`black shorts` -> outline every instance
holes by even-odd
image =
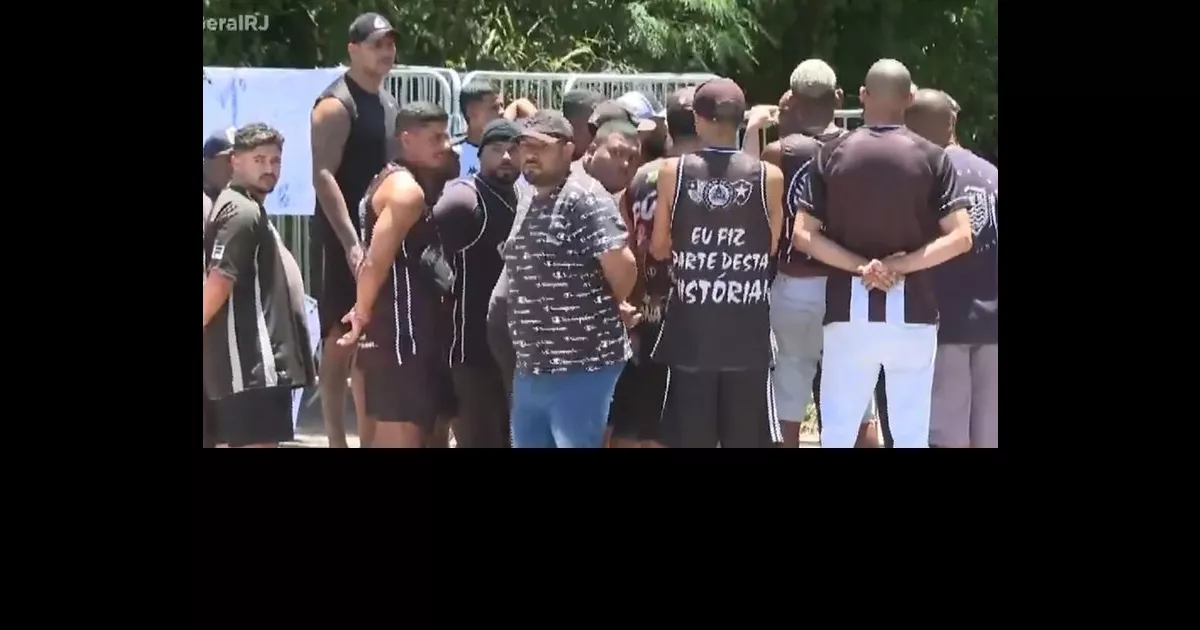
[[[317,300],[322,339],[327,339],[332,331],[344,332],[346,329],[341,320],[352,308],[356,300],[356,283],[347,263],[345,252],[333,236],[320,239],[319,257],[320,272],[314,296]]]
[[[412,422],[428,434],[432,431],[443,405],[442,378],[448,368],[435,360],[411,358],[398,365],[387,365],[365,369],[366,411],[368,417],[380,422]]]
[[[614,437],[637,441],[659,440],[660,428],[667,395],[668,368],[664,365],[648,360],[637,362],[629,361],[617,382],[609,415],[609,423]]]
[[[499,367],[489,357],[472,364],[460,364],[453,367],[453,382],[459,405],[458,422],[455,426],[456,443],[459,448],[504,448],[510,446],[510,423],[508,398]]]
[[[211,448],[215,446],[217,437],[215,406],[213,402],[204,395],[203,398],[203,428],[202,432],[203,440],[203,448]]]
[[[663,419],[662,442],[670,448],[715,448],[718,444],[723,448],[768,448],[782,442],[782,435],[774,406],[769,368],[731,371],[698,371],[675,369],[669,370],[667,388],[667,404]]]
[[[219,420],[217,424],[217,442],[226,444],[230,447],[287,442],[294,439],[292,412],[292,388],[274,388],[246,390],[215,401],[213,407]]]

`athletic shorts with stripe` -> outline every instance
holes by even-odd
[[[719,445],[723,448],[771,448],[783,440],[775,410],[773,390],[769,368],[720,371],[703,371],[672,367],[667,374],[667,402],[662,425],[662,443],[670,448],[713,448]]]
[[[659,439],[666,394],[668,370],[666,366],[644,357],[637,361],[628,361],[617,383],[609,413],[609,423],[614,437],[630,440],[647,441]]]

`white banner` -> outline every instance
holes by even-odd
[[[319,314],[316,300],[305,294],[304,298],[307,326],[311,349],[315,355],[318,351],[320,336],[320,329]],[[298,432],[298,420],[304,393],[304,389],[295,389],[293,395],[293,429]]]
[[[311,179],[310,121],[312,108],[318,95],[345,70],[336,68],[304,70],[294,69],[232,68],[208,67],[203,70],[208,80],[204,82],[203,111],[204,139],[214,132],[230,126],[238,127],[253,122],[265,123],[279,130],[285,138],[281,176],[274,192],[266,198],[265,206],[271,215],[313,215],[315,208],[315,194]]]

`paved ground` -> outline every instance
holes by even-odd
[[[308,404],[312,400],[311,392],[306,392],[300,415],[296,440],[286,446],[292,448],[328,448],[328,443],[321,417],[318,403]],[[357,448],[359,444],[358,437],[354,433],[354,416],[353,409],[348,405],[344,412],[348,427],[348,436],[347,440],[351,448]],[[819,443],[816,435],[801,435],[801,448],[819,448]]]

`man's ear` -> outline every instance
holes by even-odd
[[[843,107],[844,101],[844,93],[842,89],[838,88],[834,91],[835,103],[835,108],[839,109]]]

